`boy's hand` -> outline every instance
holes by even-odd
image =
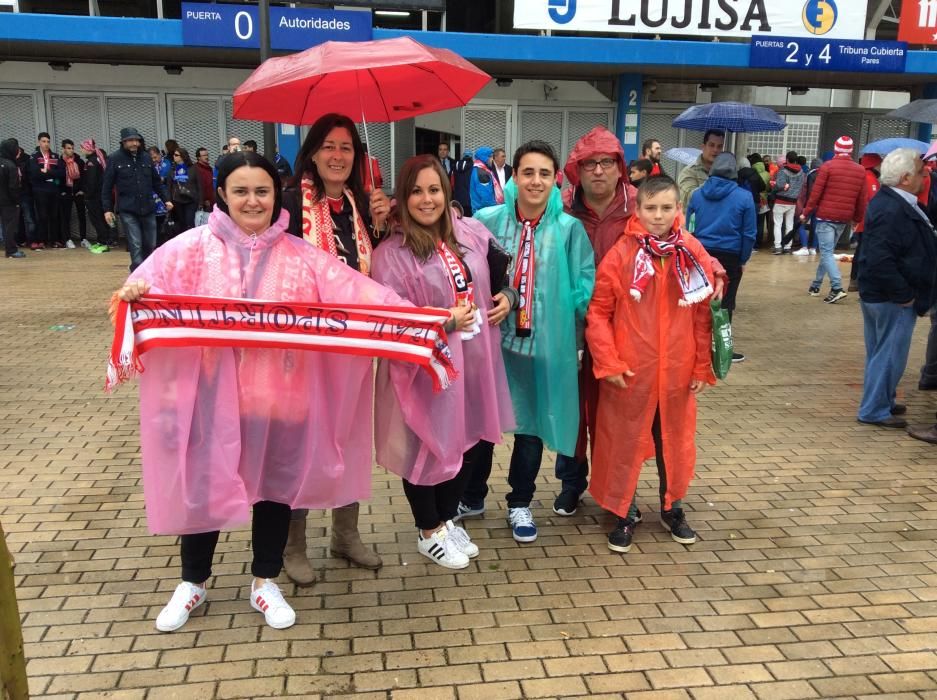
[[[713,298],[717,300],[722,300],[724,295],[725,289],[725,278],[721,276],[715,278],[714,287]]]
[[[623,374],[612,375],[605,377],[605,380],[617,387],[625,390],[629,385],[625,382],[625,377],[630,378],[634,376],[634,373],[629,370],[625,370]]]
[[[700,394],[705,389],[706,385],[704,381],[700,380],[692,380],[690,385],[690,389],[691,393],[696,394]]]

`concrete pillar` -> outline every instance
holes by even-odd
[[[617,115],[615,132],[623,146],[625,157],[625,162],[628,163],[640,157],[640,116],[642,104],[642,76],[638,74],[623,74],[618,77],[617,86]]]

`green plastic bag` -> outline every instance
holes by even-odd
[[[714,300],[710,304],[712,316],[712,365],[715,376],[720,380],[726,377],[732,365],[732,357],[734,349],[730,317],[728,310],[722,309],[721,300]]]

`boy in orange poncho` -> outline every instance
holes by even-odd
[[[624,233],[599,265],[595,289],[587,314],[586,338],[593,357],[595,377],[601,381],[590,491],[598,504],[619,516],[616,528],[607,536],[609,549],[624,553],[630,551],[634,528],[640,517],[634,500],[642,463],[655,454],[660,482],[661,522],[677,543],[692,544],[698,537],[687,523],[680,503],[694,474],[695,459],[696,395],[715,380],[711,366],[711,312],[706,301],[714,291],[711,259],[697,240],[680,226],[678,190],[673,180],[664,176],[649,179],[638,189],[636,214],[628,221]]]

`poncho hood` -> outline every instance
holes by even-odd
[[[212,234],[227,243],[244,247],[257,249],[270,247],[288,230],[289,214],[285,209],[281,210],[280,217],[263,232],[256,234],[252,234],[239,227],[230,216],[219,209],[216,204],[209,218],[208,226]]]
[[[599,153],[610,153],[616,156],[622,181],[627,182],[627,178],[624,159],[624,151],[617,137],[605,127],[597,126],[590,131],[575,144],[568,158],[563,171],[573,187],[578,187],[580,183],[579,172],[579,162]]]

